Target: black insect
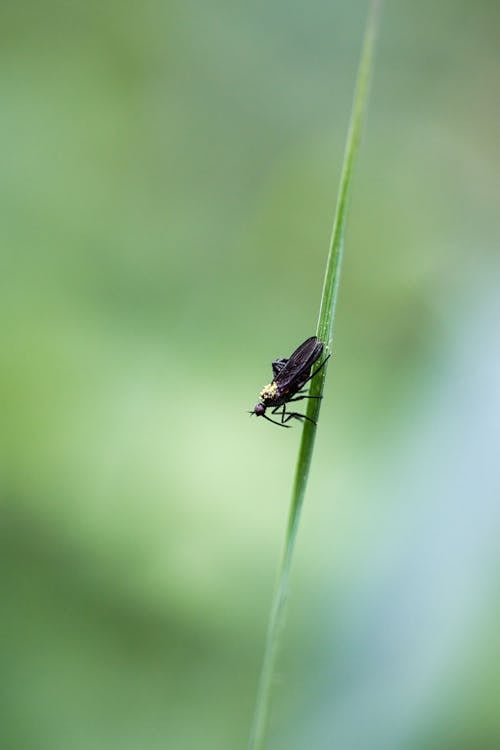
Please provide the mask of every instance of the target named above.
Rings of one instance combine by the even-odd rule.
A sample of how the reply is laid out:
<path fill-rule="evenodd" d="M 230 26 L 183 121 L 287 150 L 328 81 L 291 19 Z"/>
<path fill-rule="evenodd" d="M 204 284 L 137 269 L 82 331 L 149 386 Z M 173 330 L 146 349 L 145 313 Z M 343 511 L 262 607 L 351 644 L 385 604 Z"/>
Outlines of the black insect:
<path fill-rule="evenodd" d="M 287 411 L 286 407 L 288 403 L 310 398 L 321 398 L 321 396 L 310 396 L 303 393 L 304 386 L 319 372 L 326 362 L 328 357 L 311 373 L 312 365 L 320 358 L 323 351 L 324 345 L 315 335 L 305 341 L 287 358 L 278 359 L 272 362 L 273 379 L 271 383 L 265 386 L 259 394 L 260 401 L 250 413 L 262 417 L 275 424 L 285 427 L 291 427 L 286 423 L 293 419 L 305 419 L 315 424 L 314 420 L 303 414 L 292 411 Z M 274 420 L 266 415 L 266 409 L 272 407 L 272 414 L 277 414 L 281 408 L 281 421 Z"/>

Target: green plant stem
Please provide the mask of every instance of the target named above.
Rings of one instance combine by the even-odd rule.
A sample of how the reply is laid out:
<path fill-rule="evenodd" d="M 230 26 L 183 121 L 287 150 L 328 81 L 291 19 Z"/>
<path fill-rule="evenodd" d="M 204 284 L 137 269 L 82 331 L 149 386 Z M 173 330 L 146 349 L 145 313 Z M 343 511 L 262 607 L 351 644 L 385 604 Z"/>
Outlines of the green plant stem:
<path fill-rule="evenodd" d="M 326 344 L 325 353 L 330 353 L 344 244 L 344 239 L 349 195 L 354 163 L 360 140 L 366 108 L 380 7 L 380 0 L 372 0 L 364 38 L 356 83 L 337 201 L 323 287 L 317 330 L 318 338 Z M 316 426 L 305 420 L 297 463 L 283 553 L 271 609 L 262 668 L 257 693 L 253 723 L 247 750 L 261 750 L 263 746 L 271 695 L 272 681 L 280 639 L 280 634 L 284 624 L 292 558 L 311 462 L 316 430 Z M 322 396 L 327 369 L 326 365 L 311 383 L 310 395 Z M 317 423 L 321 399 L 308 399 L 307 415 Z"/>

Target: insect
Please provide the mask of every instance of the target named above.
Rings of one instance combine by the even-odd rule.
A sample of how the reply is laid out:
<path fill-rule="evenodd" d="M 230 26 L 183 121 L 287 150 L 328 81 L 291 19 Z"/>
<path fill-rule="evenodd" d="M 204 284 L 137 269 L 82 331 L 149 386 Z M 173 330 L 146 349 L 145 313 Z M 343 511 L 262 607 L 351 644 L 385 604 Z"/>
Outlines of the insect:
<path fill-rule="evenodd" d="M 260 401 L 249 414 L 260 416 L 273 423 L 285 427 L 291 427 L 286 423 L 293 419 L 304 419 L 314 423 L 307 415 L 287 410 L 288 403 L 310 398 L 321 398 L 321 396 L 314 396 L 304 395 L 304 387 L 322 368 L 329 357 L 327 357 L 311 375 L 311 369 L 314 363 L 320 358 L 323 351 L 324 345 L 315 335 L 305 341 L 287 358 L 281 358 L 272 362 L 273 379 L 271 383 L 265 386 L 259 394 Z M 272 414 L 277 414 L 281 409 L 281 421 L 274 420 L 266 415 L 266 409 L 272 407 Z"/>

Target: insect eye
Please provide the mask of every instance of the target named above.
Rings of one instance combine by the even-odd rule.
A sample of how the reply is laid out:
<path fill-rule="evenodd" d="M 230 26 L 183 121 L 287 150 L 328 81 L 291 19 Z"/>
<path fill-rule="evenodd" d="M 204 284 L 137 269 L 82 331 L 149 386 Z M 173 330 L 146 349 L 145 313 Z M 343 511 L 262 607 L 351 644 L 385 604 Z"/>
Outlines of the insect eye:
<path fill-rule="evenodd" d="M 258 416 L 262 416 L 265 412 L 266 409 L 264 405 L 259 403 L 254 408 L 254 413 Z"/>

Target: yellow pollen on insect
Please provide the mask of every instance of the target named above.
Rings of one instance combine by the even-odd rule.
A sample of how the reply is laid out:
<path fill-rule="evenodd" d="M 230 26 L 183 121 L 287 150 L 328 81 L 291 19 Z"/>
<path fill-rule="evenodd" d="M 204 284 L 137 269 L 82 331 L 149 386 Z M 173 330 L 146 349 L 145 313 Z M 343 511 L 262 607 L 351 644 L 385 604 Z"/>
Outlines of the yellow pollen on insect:
<path fill-rule="evenodd" d="M 265 386 L 260 393 L 259 396 L 261 400 L 272 399 L 276 396 L 278 388 L 275 382 L 273 382 Z"/>

